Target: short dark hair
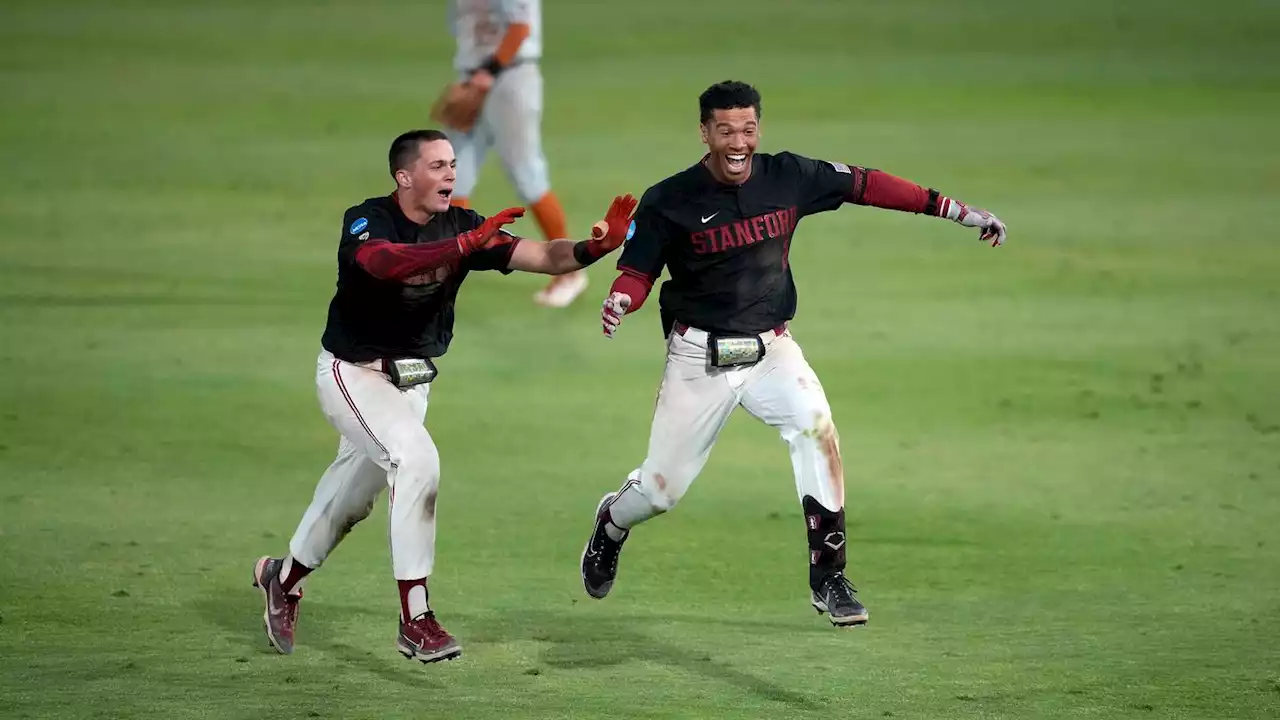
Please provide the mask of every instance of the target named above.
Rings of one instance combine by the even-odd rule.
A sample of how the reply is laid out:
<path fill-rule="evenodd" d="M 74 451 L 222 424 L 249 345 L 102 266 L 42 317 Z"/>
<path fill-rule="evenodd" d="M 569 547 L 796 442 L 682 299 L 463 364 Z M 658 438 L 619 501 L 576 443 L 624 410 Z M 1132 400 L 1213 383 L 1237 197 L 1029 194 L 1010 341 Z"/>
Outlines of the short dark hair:
<path fill-rule="evenodd" d="M 699 96 L 700 122 L 704 124 L 711 119 L 715 110 L 722 110 L 744 108 L 754 108 L 758 120 L 761 116 L 761 95 L 752 85 L 738 81 L 727 80 L 712 85 Z"/>
<path fill-rule="evenodd" d="M 398 170 L 407 168 L 419 156 L 419 148 L 421 143 L 448 139 L 447 135 L 442 131 L 434 129 L 418 129 L 406 132 L 398 136 L 392 143 L 388 154 L 389 170 L 392 177 Z"/>

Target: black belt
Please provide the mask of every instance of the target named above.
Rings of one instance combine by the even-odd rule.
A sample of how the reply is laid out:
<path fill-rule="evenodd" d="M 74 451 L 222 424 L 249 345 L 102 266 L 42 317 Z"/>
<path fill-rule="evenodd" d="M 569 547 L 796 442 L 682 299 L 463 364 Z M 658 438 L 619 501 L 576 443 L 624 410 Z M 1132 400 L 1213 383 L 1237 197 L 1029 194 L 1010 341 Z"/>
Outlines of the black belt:
<path fill-rule="evenodd" d="M 690 326 L 677 320 L 673 325 L 673 331 L 677 334 L 683 337 L 690 328 Z M 777 337 L 783 335 L 787 329 L 787 323 L 785 322 L 771 329 Z M 767 330 L 760 333 L 743 333 L 743 335 L 757 335 L 769 331 Z"/>
<path fill-rule="evenodd" d="M 535 59 L 525 59 L 515 60 L 509 64 L 502 66 L 498 73 L 493 73 L 495 80 L 501 73 L 516 67 L 528 64 L 533 64 L 537 62 Z M 468 77 L 481 70 L 488 70 L 487 66 L 479 66 L 465 71 L 464 74 Z"/>

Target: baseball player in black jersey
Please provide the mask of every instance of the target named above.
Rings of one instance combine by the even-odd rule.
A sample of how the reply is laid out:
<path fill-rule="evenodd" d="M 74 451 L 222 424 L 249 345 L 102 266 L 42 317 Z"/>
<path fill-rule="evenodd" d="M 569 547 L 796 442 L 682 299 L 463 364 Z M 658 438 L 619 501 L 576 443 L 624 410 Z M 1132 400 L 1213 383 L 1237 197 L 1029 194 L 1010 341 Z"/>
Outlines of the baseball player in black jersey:
<path fill-rule="evenodd" d="M 615 199 L 604 220 L 592 227 L 592 240 L 535 242 L 513 236 L 500 229 L 522 215 L 523 208 L 509 208 L 487 219 L 470 210 L 449 206 L 456 176 L 454 150 L 442 132 L 421 129 L 401 135 L 391 146 L 388 163 L 397 188 L 391 195 L 369 199 L 345 211 L 339 242 L 337 287 L 329 309 L 315 376 L 321 408 L 341 435 L 337 457 L 323 475 L 284 557 L 262 557 L 254 567 L 254 585 L 262 589 L 266 605 L 264 622 L 269 641 L 281 654 L 292 652 L 303 579 L 320 565 L 355 524 L 367 517 L 383 488 L 389 488 L 389 532 L 393 571 L 400 589 L 401 613 L 397 646 L 402 655 L 428 662 L 451 659 L 461 654 L 460 644 L 440 626 L 428 604 L 427 579 L 433 569 L 440 459 L 424 424 L 429 385 L 437 373 L 433 360 L 444 355 L 452 339 L 455 301 L 461 284 L 471 270 L 523 271 L 556 275 L 580 270 L 621 245 L 637 202 L 629 195 Z"/>
<path fill-rule="evenodd" d="M 582 555 L 582 577 L 588 594 L 603 599 L 614 583 L 620 551 L 633 526 L 674 507 L 706 463 L 716 438 L 737 405 L 778 430 L 787 443 L 809 534 L 811 603 L 836 626 L 865 625 L 869 616 L 844 572 L 846 563 L 843 471 L 836 428 L 824 390 L 787 327 L 796 310 L 796 291 L 787 255 L 798 223 L 805 216 L 855 204 L 937 216 L 980 229 L 980 238 L 998 247 L 1005 241 L 1006 228 L 996 217 L 887 173 L 837 162 L 818 161 L 790 153 L 758 153 L 761 102 L 757 90 L 741 82 L 720 82 L 700 96 L 701 135 L 710 152 L 696 164 L 654 185 L 643 195 L 618 266 L 620 273 L 602 307 L 603 332 L 611 338 L 625 315 L 640 308 L 664 266 L 671 277 L 663 284 L 658 304 L 669 354 L 653 419 L 647 457 L 617 492 L 606 494 L 597 507 L 594 530 Z"/>

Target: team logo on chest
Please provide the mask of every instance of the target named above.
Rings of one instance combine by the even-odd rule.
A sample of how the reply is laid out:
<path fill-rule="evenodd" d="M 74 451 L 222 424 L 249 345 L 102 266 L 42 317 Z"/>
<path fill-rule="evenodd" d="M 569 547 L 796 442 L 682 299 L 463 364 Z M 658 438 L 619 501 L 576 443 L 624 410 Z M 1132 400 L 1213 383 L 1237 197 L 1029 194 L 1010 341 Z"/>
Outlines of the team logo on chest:
<path fill-rule="evenodd" d="M 695 254 L 702 255 L 755 244 L 766 240 L 789 237 L 793 232 L 798 221 L 797 207 L 792 207 L 775 211 L 697 231 L 690 234 L 690 238 Z M 709 221 L 718 212 L 707 218 Z"/>

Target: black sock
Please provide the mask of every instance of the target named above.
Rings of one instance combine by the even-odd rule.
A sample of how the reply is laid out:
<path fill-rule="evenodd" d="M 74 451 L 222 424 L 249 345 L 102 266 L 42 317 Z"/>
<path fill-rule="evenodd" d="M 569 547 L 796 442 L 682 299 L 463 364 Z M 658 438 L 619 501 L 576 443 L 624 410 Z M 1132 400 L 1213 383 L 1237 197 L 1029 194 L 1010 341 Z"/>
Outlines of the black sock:
<path fill-rule="evenodd" d="M 846 563 L 845 513 L 842 507 L 839 511 L 832 511 L 825 508 L 813 497 L 806 495 L 802 502 L 808 534 L 810 562 L 810 586 L 816 591 L 825 577 L 834 573 L 843 573 Z"/>

